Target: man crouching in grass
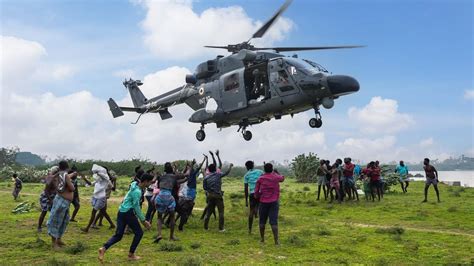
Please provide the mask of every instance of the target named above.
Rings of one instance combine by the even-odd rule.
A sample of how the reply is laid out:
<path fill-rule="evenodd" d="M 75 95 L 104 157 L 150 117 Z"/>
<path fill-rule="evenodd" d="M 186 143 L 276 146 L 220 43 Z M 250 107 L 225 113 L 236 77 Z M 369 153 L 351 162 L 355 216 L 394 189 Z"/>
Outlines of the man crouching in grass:
<path fill-rule="evenodd" d="M 254 194 L 256 199 L 258 199 L 260 203 L 259 212 L 259 223 L 261 239 L 261 242 L 264 243 L 265 225 L 268 218 L 273 233 L 275 245 L 279 245 L 280 243 L 278 237 L 278 223 L 279 201 L 280 190 L 279 183 L 284 181 L 284 176 L 279 175 L 278 171 L 273 169 L 273 164 L 268 163 L 264 165 L 264 174 L 260 176 L 257 181 Z"/>
<path fill-rule="evenodd" d="M 48 233 L 52 239 L 52 247 L 56 249 L 65 245 L 61 239 L 66 229 L 69 222 L 69 208 L 74 196 L 74 192 L 75 188 L 71 180 L 74 176 L 77 176 L 77 172 L 75 172 L 68 174 L 68 169 L 69 167 L 67 161 L 60 161 L 59 164 L 59 173 L 57 189 L 57 193 L 53 201 L 52 207 L 47 225 L 48 229 Z"/>

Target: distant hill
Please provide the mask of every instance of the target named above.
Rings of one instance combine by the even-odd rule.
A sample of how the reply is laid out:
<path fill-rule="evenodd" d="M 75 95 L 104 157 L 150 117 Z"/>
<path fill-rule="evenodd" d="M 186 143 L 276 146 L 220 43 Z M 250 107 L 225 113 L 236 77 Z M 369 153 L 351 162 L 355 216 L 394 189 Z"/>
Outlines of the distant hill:
<path fill-rule="evenodd" d="M 17 154 L 16 152 L 15 162 L 22 165 L 34 166 L 38 166 L 46 164 L 46 161 L 38 155 L 34 154 L 30 152 L 18 152 Z"/>
<path fill-rule="evenodd" d="M 466 170 L 474 170 L 474 158 L 461 155 L 463 156 L 461 156 L 457 158 L 450 158 L 442 161 L 438 160 L 432 160 L 430 163 L 435 166 L 438 171 L 443 171 Z M 408 164 L 410 170 L 415 171 L 423 171 L 423 166 L 422 161 L 421 163 L 414 165 Z"/>

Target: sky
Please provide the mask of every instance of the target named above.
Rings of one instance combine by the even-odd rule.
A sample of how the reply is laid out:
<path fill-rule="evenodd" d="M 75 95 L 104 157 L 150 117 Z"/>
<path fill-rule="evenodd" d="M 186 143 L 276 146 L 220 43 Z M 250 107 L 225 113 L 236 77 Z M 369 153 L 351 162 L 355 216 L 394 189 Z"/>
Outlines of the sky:
<path fill-rule="evenodd" d="M 359 49 L 299 52 L 298 56 L 320 63 L 333 73 L 353 76 L 360 82 L 360 92 L 338 98 L 331 110 L 322 109 L 323 128 L 311 129 L 307 122 L 315 113 L 310 111 L 251 127 L 253 139 L 247 143 L 233 127 L 220 130 L 213 125 L 206 125 L 206 140 L 198 143 L 194 136 L 200 125 L 187 122 L 194 110 L 183 104 L 169 110 L 175 118 L 163 121 L 155 114 L 144 115 L 137 125 L 130 124 L 137 119 L 137 113 L 114 119 L 108 110 L 107 99 L 114 98 L 121 106 L 132 106 L 122 81 L 126 78 L 142 79 L 142 91 L 149 98 L 185 84 L 185 75 L 194 71 L 196 65 L 220 54 L 227 55 L 225 51 L 206 49 L 202 45 L 224 45 L 246 41 L 284 2 L 279 0 L 234 1 L 200 0 L 159 1 L 139 0 L 124 1 L 60 0 L 1 0 L 0 5 L 1 44 L 0 147 L 13 147 L 54 158 L 61 156 L 79 159 L 118 160 L 137 157 L 159 162 L 197 157 L 209 150 L 220 149 L 224 160 L 239 165 L 244 164 L 245 160 L 285 162 L 302 153 L 312 152 L 332 161 L 337 158 L 350 157 L 357 161 L 366 162 L 371 160 L 420 162 L 424 157 L 443 159 L 463 155 L 474 156 L 473 1 L 419 0 L 415 1 L 401 0 L 322 1 L 296 0 L 263 38 L 252 42 L 256 45 L 299 46 L 340 45 L 367 45 Z"/>

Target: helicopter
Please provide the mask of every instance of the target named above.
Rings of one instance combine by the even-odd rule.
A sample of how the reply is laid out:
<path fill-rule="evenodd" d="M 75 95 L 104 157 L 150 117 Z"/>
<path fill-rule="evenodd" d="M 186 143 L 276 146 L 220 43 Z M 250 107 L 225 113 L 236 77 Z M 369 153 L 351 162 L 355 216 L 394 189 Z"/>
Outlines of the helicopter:
<path fill-rule="evenodd" d="M 334 105 L 334 100 L 342 96 L 357 92 L 360 86 L 355 78 L 345 75 L 332 75 L 324 67 L 317 63 L 306 59 L 301 59 L 296 55 L 288 57 L 281 54 L 281 52 L 354 48 L 365 47 L 360 45 L 342 46 L 288 47 L 255 47 L 249 42 L 253 39 L 261 38 L 288 7 L 293 0 L 287 0 L 273 16 L 255 32 L 249 40 L 238 44 L 232 44 L 225 46 L 204 46 L 208 48 L 225 49 L 232 54 L 225 56 L 220 55 L 215 58 L 204 62 L 198 65 L 194 73 L 186 75 L 185 80 L 186 84 L 175 89 L 150 99 L 146 98 L 138 87 L 144 84 L 139 80 L 128 79 L 122 83 L 128 89 L 133 103 L 133 107 L 120 107 L 111 97 L 108 101 L 109 108 L 114 118 L 124 116 L 124 112 L 135 112 L 140 114 L 133 124 L 137 124 L 143 114 L 158 113 L 162 120 L 173 118 L 168 109 L 176 105 L 184 103 L 194 110 L 188 121 L 201 125 L 195 136 L 198 141 L 203 141 L 206 136 L 204 129 L 206 124 L 214 123 L 220 129 L 232 126 L 238 126 L 238 130 L 246 141 L 252 140 L 252 133 L 247 128 L 253 125 L 290 115 L 314 109 L 316 117 L 309 119 L 309 127 L 319 129 L 322 125 L 322 117 L 320 111 L 320 106 L 330 110 Z M 208 108 L 213 101 L 217 108 Z"/>

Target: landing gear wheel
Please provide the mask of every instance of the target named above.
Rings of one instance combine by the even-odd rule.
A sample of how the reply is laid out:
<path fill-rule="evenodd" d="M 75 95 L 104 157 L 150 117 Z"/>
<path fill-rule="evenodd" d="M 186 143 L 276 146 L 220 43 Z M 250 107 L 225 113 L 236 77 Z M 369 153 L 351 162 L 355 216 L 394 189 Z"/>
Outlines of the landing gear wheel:
<path fill-rule="evenodd" d="M 246 141 L 250 141 L 252 138 L 252 133 L 250 131 L 246 131 L 243 133 L 243 137 Z"/>
<path fill-rule="evenodd" d="M 205 139 L 206 135 L 204 131 L 205 130 L 200 129 L 202 130 L 198 130 L 196 133 L 196 139 L 199 141 L 203 141 Z"/>
<path fill-rule="evenodd" d="M 322 120 L 320 119 L 315 118 L 311 118 L 309 121 L 309 126 L 312 128 L 320 128 L 322 125 Z"/>

